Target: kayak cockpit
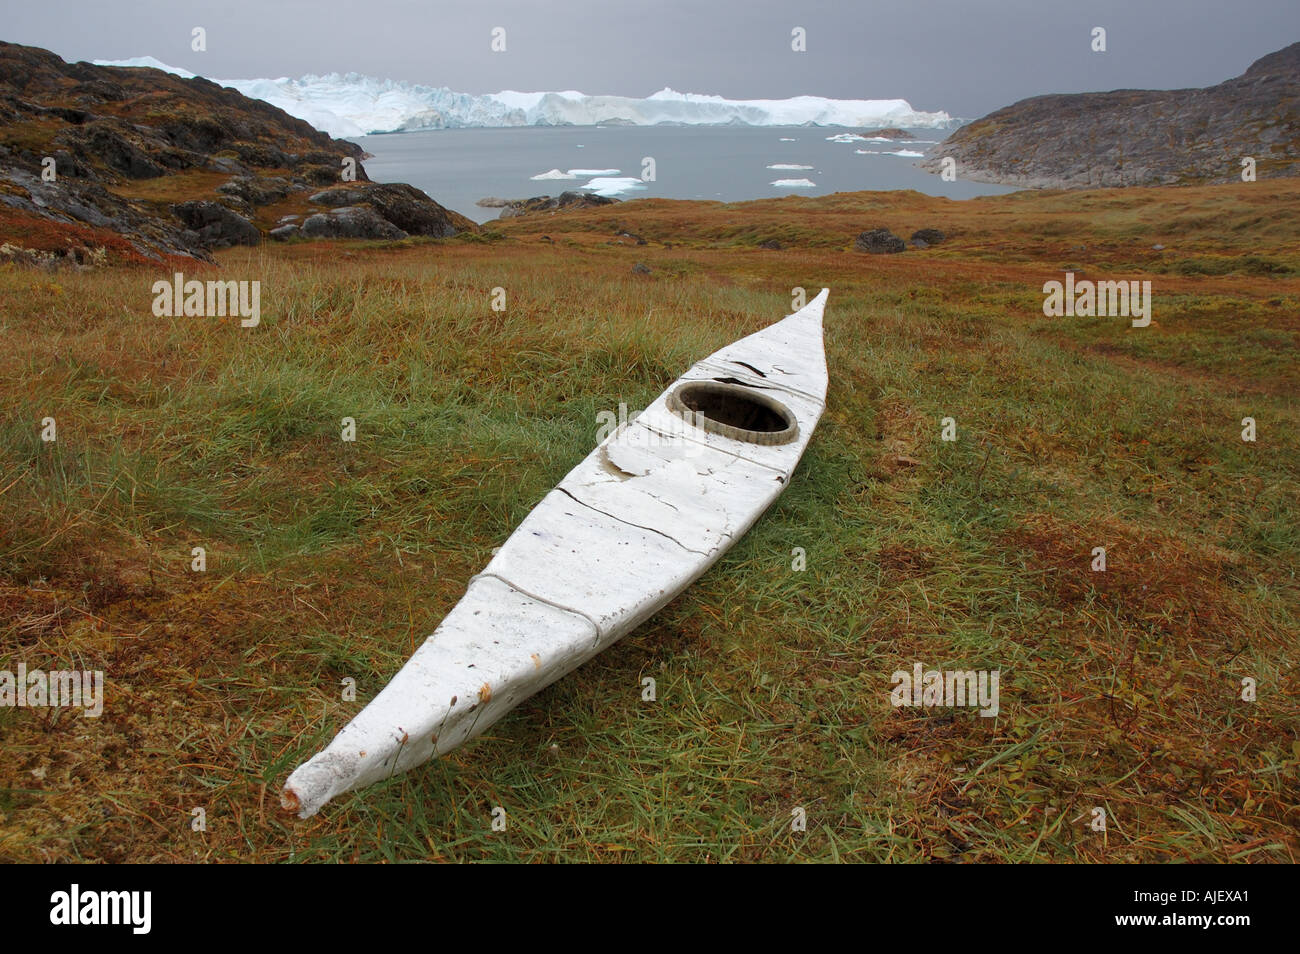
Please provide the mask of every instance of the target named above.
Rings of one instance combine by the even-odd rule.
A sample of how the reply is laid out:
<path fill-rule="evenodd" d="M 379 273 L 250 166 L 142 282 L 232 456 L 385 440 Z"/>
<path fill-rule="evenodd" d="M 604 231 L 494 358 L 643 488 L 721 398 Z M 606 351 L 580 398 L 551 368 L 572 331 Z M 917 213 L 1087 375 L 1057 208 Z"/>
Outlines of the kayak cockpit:
<path fill-rule="evenodd" d="M 780 401 L 749 386 L 719 379 L 687 381 L 669 392 L 666 403 L 669 410 L 690 424 L 703 430 L 736 440 L 762 445 L 779 445 L 794 441 L 799 433 L 798 421 L 794 413 Z"/>

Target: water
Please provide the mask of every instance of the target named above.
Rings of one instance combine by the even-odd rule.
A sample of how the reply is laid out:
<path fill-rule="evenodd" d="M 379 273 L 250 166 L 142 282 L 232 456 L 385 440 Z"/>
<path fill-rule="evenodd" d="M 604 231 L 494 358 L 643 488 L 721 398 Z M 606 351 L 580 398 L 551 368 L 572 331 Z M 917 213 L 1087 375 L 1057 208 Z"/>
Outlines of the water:
<path fill-rule="evenodd" d="M 512 199 L 554 194 L 583 187 L 591 178 L 533 181 L 529 177 L 553 169 L 620 169 L 620 176 L 641 178 L 643 157 L 654 157 L 657 179 L 639 190 L 620 193 L 619 198 L 653 197 L 734 201 L 787 195 L 822 195 L 843 191 L 908 189 L 957 199 L 1013 191 L 1008 187 L 942 179 L 915 166 L 917 158 L 858 154 L 856 150 L 925 152 L 930 143 L 831 142 L 828 137 L 852 131 L 828 127 L 691 127 L 669 126 L 531 127 L 454 129 L 358 137 L 355 141 L 374 157 L 363 162 L 372 180 L 411 183 L 442 204 L 480 223 L 497 217 L 500 209 L 476 207 L 476 200 L 488 196 Z M 778 179 L 802 179 L 814 181 L 814 188 L 778 188 L 769 184 Z M 917 140 L 938 140 L 947 136 L 944 130 L 909 129 Z M 764 167 L 780 163 L 809 165 L 809 170 L 772 170 Z"/>

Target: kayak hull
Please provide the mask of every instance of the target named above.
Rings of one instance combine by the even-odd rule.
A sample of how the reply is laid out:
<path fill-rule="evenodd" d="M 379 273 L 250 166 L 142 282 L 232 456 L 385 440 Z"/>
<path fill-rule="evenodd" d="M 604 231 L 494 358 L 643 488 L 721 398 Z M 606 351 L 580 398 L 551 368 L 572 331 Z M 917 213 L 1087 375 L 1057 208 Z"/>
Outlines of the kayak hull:
<path fill-rule="evenodd" d="M 451 751 L 486 730 L 520 702 L 567 674 L 645 621 L 697 580 L 747 531 L 785 487 L 824 409 L 827 380 L 822 340 L 823 293 L 793 315 L 698 362 L 634 420 L 605 439 L 532 510 L 480 574 L 471 579 L 464 596 L 394 678 L 321 752 L 292 772 L 283 792 L 282 803 L 305 819 L 341 793 L 375 783 Z M 718 423 L 749 395 L 751 417 L 769 427 L 763 434 Z M 698 402 L 702 393 L 707 409 L 695 414 L 685 405 Z M 783 417 L 768 423 L 766 407 L 777 407 Z"/>

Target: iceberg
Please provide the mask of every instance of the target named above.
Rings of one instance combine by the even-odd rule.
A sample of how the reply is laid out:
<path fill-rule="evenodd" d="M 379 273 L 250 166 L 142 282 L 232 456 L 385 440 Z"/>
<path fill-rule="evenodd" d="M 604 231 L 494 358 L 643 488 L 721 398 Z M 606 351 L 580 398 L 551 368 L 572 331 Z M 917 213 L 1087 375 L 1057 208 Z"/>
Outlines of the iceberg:
<path fill-rule="evenodd" d="M 629 177 L 597 177 L 592 179 L 580 188 L 593 191 L 597 195 L 604 197 L 616 197 L 626 192 L 645 189 L 645 184 L 641 179 Z"/>
<path fill-rule="evenodd" d="M 176 67 L 168 65 L 151 56 L 145 56 L 119 60 L 93 60 L 94 65 L 151 68 L 157 69 L 187 79 L 195 78 L 198 74 Z"/>
<path fill-rule="evenodd" d="M 803 171 L 815 168 L 810 165 L 779 163 L 765 166 L 770 170 L 793 171 Z"/>
<path fill-rule="evenodd" d="M 336 137 L 449 128 L 532 126 L 658 125 L 841 126 L 845 127 L 892 126 L 947 128 L 954 124 L 948 113 L 915 111 L 905 99 L 841 100 L 808 95 L 782 99 L 729 100 L 720 96 L 679 92 L 667 87 L 644 98 L 608 95 L 588 95 L 576 90 L 541 92 L 504 91 L 486 94 L 459 93 L 448 89 L 352 73 L 268 79 L 211 79 L 216 83 L 272 104 Z M 156 68 L 188 79 L 196 75 L 148 56 L 121 60 L 95 60 L 95 65 Z"/>
<path fill-rule="evenodd" d="M 779 179 L 771 182 L 771 186 L 782 188 L 814 188 L 817 184 L 805 178 L 800 178 L 796 179 Z"/>

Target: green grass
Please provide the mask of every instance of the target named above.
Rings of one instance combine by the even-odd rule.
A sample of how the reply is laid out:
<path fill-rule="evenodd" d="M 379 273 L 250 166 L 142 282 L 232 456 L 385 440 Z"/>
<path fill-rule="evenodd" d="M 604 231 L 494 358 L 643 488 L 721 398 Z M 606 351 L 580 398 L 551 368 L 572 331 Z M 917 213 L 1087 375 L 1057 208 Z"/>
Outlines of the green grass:
<path fill-rule="evenodd" d="M 46 274 L 3 269 L 0 436 L 0 665 L 102 667 L 111 689 L 103 719 L 0 708 L 0 857 L 11 860 L 1245 861 L 1295 860 L 1300 442 L 1296 427 L 1296 235 L 1259 239 L 1232 227 L 1258 210 L 1227 188 L 1100 193 L 1084 199 L 1022 194 L 970 203 L 871 194 L 743 205 L 650 202 L 504 225 L 493 242 L 322 243 L 226 253 L 208 277 L 262 280 L 263 321 L 152 318 L 149 268 Z M 642 408 L 695 359 L 789 312 L 791 286 L 833 289 L 826 318 L 831 397 L 817 434 L 784 495 L 712 571 L 650 622 L 447 758 L 334 803 L 305 823 L 278 810 L 279 785 L 383 686 L 522 518 L 594 444 L 598 411 Z M 1043 319 L 1039 289 L 1075 253 L 1090 272 L 1153 280 L 1157 320 L 1145 330 L 1118 319 Z M 1001 714 L 890 707 L 890 673 L 913 665 L 1001 671 Z M 848 250 L 852 235 L 883 217 L 899 232 L 934 223 L 958 236 L 931 253 L 868 257 Z M 1211 232 L 1234 235 L 1269 267 L 1198 271 Z M 1181 229 L 1182 247 L 1143 265 L 1118 236 Z M 651 244 L 606 245 L 613 219 Z M 208 573 L 189 572 L 191 546 L 207 548 Z M 58 443 L 39 441 L 42 417 L 58 419 Z M 1089 830 L 1092 807 L 1108 809 L 1108 833 Z M 1089 571 L 1092 547 L 1107 547 L 1107 573 Z M 1259 441 L 1240 440 L 1242 416 L 1258 420 Z M 340 441 L 341 418 L 356 418 L 358 441 Z M 768 236 L 794 247 L 779 253 L 751 248 Z M 194 806 L 207 809 L 207 832 L 190 831 Z M 1245 676 L 1260 686 L 1256 703 L 1239 700 Z M 942 418 L 957 420 L 958 441 L 940 440 Z M 356 679 L 358 702 L 341 701 L 340 681 Z M 794 808 L 807 811 L 808 831 L 790 831 Z M 657 702 L 640 699 L 645 676 L 657 680 Z M 496 286 L 508 290 L 505 313 L 489 307 Z M 490 829 L 495 806 L 507 810 L 507 831 Z M 791 570 L 793 548 L 806 550 L 807 570 Z"/>

